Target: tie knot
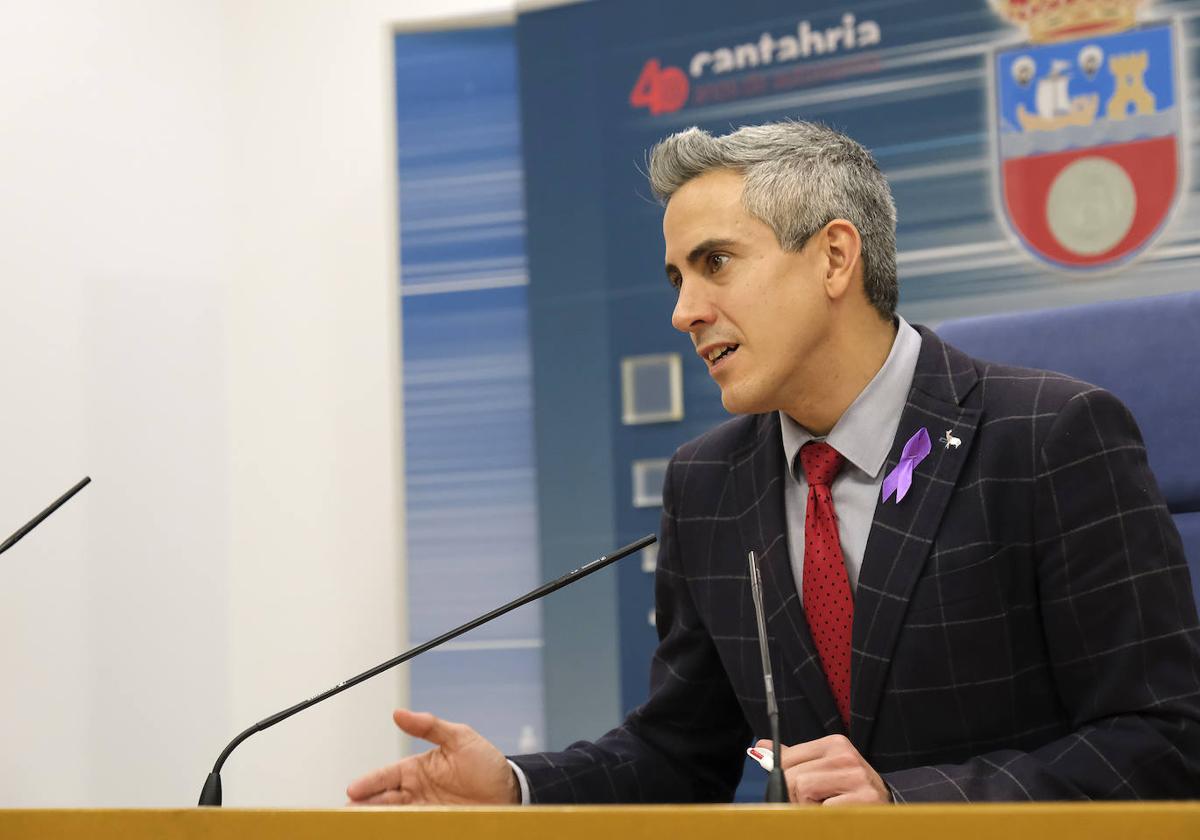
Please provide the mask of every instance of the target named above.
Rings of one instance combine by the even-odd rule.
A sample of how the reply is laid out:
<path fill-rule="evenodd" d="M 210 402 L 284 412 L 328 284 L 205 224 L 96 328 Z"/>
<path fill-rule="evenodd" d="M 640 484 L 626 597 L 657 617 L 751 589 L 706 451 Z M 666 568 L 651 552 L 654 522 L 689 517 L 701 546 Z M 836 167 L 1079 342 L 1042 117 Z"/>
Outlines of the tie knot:
<path fill-rule="evenodd" d="M 829 444 L 824 442 L 810 442 L 803 445 L 800 450 L 800 460 L 807 481 L 810 487 L 819 486 L 829 486 L 835 478 L 845 461 L 845 457 Z"/>

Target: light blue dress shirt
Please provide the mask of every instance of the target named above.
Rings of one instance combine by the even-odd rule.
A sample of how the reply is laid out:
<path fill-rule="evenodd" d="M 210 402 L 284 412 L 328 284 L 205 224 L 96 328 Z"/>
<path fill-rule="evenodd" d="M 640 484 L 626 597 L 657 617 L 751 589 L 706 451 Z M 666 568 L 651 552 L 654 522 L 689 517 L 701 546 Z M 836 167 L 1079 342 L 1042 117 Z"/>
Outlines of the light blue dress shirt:
<path fill-rule="evenodd" d="M 818 439 L 782 411 L 780 415 L 786 472 L 791 478 L 785 480 L 784 496 L 791 564 L 797 593 L 802 593 L 802 578 L 806 508 L 809 487 L 797 456 L 802 445 L 813 440 L 824 440 L 844 456 L 846 461 L 831 487 L 843 555 L 852 592 L 856 589 L 867 540 L 881 492 L 885 463 L 892 446 L 914 377 L 921 344 L 921 335 L 903 319 L 898 317 L 898 329 L 890 353 L 879 371 L 837 421 L 827 436 Z"/>

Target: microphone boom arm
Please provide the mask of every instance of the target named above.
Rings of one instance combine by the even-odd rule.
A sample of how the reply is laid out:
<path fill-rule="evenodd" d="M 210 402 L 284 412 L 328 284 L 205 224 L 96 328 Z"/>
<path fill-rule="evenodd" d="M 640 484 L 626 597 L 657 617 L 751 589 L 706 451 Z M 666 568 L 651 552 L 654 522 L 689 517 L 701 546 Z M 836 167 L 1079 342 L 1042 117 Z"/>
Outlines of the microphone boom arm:
<path fill-rule="evenodd" d="M 252 735 L 271 727 L 308 708 L 386 671 L 504 614 L 553 592 L 655 542 L 657 536 L 649 534 L 607 555 L 602 556 L 491 611 L 334 686 L 329 689 L 260 721 L 240 733 L 223 750 L 206 780 L 198 804 L 202 806 L 220 806 L 222 798 L 220 772 L 225 762 L 234 749 Z"/>

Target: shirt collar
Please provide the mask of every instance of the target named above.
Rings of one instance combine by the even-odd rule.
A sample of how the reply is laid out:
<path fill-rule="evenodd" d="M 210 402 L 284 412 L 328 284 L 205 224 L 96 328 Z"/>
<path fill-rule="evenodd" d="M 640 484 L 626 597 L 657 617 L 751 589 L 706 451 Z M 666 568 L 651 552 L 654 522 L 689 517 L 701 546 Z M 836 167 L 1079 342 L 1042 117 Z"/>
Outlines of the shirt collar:
<path fill-rule="evenodd" d="M 885 363 L 838 420 L 824 440 L 844 456 L 848 462 L 873 478 L 878 475 L 891 448 L 913 380 L 921 344 L 921 335 L 901 317 L 897 316 L 898 330 Z M 788 472 L 795 477 L 794 468 L 798 451 L 805 443 L 818 438 L 780 410 L 782 437 Z"/>

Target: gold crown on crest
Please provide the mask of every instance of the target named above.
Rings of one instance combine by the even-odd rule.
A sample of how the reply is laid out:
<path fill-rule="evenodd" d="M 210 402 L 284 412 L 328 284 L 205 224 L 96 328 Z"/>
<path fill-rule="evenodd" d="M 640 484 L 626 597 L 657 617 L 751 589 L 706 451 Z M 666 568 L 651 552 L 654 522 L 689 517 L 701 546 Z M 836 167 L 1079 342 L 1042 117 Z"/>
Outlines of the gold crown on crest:
<path fill-rule="evenodd" d="M 1145 0 L 990 0 L 998 14 L 1025 29 L 1030 40 L 1035 43 L 1046 43 L 1121 31 L 1135 26 L 1137 9 Z"/>

